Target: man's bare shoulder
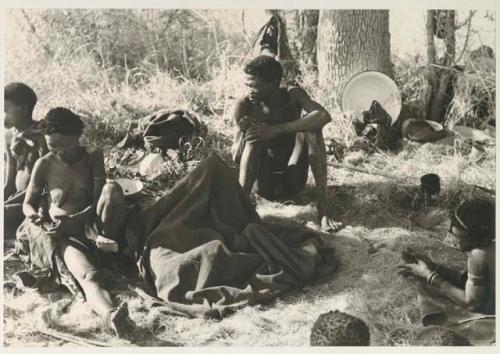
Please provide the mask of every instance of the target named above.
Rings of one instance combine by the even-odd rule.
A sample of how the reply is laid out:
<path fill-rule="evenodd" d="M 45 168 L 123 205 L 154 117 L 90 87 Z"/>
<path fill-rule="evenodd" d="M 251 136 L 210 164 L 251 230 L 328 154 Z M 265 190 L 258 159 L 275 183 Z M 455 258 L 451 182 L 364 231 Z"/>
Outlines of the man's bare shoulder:
<path fill-rule="evenodd" d="M 309 97 L 308 93 L 302 87 L 298 86 L 290 86 L 287 88 L 288 94 L 292 97 Z"/>
<path fill-rule="evenodd" d="M 240 108 L 249 108 L 253 105 L 248 96 L 249 95 L 245 95 L 240 97 L 236 100 L 236 104 L 235 105 Z"/>
<path fill-rule="evenodd" d="M 287 90 L 290 100 L 290 102 L 295 103 L 301 105 L 305 102 L 309 102 L 310 101 L 310 97 L 308 93 L 301 87 L 297 86 L 291 86 L 287 88 Z"/>
<path fill-rule="evenodd" d="M 242 117 L 248 115 L 252 112 L 252 109 L 253 105 L 249 98 L 245 95 L 236 100 L 233 118 L 237 121 Z"/>

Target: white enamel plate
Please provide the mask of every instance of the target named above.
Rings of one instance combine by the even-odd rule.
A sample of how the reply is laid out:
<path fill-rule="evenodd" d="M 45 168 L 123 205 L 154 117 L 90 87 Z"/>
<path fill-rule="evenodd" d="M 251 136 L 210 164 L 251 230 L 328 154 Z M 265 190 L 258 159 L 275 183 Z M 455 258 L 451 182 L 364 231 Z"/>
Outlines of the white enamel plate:
<path fill-rule="evenodd" d="M 140 192 L 143 188 L 143 184 L 141 181 L 133 179 L 124 178 L 120 178 L 115 180 L 115 182 L 116 182 L 121 186 L 125 196 L 128 196 L 133 195 Z"/>
<path fill-rule="evenodd" d="M 401 110 L 401 96 L 398 87 L 392 79 L 383 73 L 375 71 L 366 71 L 353 76 L 347 84 L 343 92 L 342 99 L 342 109 L 345 113 L 349 111 L 356 112 L 367 111 L 374 100 L 378 101 L 381 105 L 391 117 L 393 124 L 397 119 Z"/>

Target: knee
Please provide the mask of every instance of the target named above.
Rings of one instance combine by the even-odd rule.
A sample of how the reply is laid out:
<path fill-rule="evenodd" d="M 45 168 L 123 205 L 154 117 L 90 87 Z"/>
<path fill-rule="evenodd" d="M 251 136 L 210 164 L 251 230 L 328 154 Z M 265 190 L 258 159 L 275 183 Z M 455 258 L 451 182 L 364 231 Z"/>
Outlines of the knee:
<path fill-rule="evenodd" d="M 109 182 L 104 186 L 97 204 L 97 208 L 96 212 L 100 219 L 104 220 L 103 221 L 112 215 L 114 210 L 119 210 L 123 211 L 125 207 L 125 197 L 123 191 L 121 187 L 118 183 L 114 182 Z"/>
<path fill-rule="evenodd" d="M 83 282 L 96 282 L 97 280 L 97 270 L 94 268 L 90 268 L 81 274 L 78 280 L 82 281 Z"/>
<path fill-rule="evenodd" d="M 124 193 L 122 187 L 116 182 L 109 182 L 104 185 L 104 186 L 101 193 L 101 198 L 107 200 L 112 200 L 120 199 L 124 198 Z"/>

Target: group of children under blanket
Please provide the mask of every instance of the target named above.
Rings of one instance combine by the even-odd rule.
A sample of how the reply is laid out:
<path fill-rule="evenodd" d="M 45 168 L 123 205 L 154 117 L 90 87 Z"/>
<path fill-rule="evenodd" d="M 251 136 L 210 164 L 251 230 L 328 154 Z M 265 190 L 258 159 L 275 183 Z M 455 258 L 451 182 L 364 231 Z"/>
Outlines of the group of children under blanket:
<path fill-rule="evenodd" d="M 91 309 L 103 319 L 103 326 L 112 334 L 126 338 L 136 327 L 129 317 L 127 303 L 117 305 L 108 291 L 100 285 L 97 276 L 99 271 L 89 251 L 90 246 L 100 248 L 99 244 L 89 245 L 92 241 L 85 235 L 90 224 L 102 235 L 123 245 L 125 220 L 123 192 L 118 184 L 106 181 L 103 151 L 79 145 L 85 125 L 80 117 L 69 109 L 61 107 L 50 109 L 43 120 L 34 120 L 32 114 L 38 98 L 30 87 L 22 83 L 15 82 L 4 86 L 4 117 L 6 162 L 4 192 L 4 236 L 13 236 L 21 223 L 29 223 L 32 228 L 44 228 L 45 234 L 56 241 L 60 257 L 80 286 Z M 245 192 L 257 194 L 266 199 L 281 200 L 297 194 L 306 186 L 309 166 L 314 178 L 317 202 L 317 222 L 324 232 L 334 232 L 342 228 L 343 224 L 332 217 L 327 190 L 327 158 L 322 128 L 333 119 L 325 108 L 309 96 L 302 87 L 280 87 L 283 71 L 281 64 L 272 57 L 263 55 L 253 59 L 244 66 L 246 94 L 237 100 L 233 116 L 237 131 L 232 151 L 233 158 L 239 165 L 239 183 Z M 398 272 L 403 276 L 412 276 L 425 281 L 456 303 L 481 313 L 495 314 L 495 205 L 485 199 L 466 200 L 450 213 L 448 232 L 456 238 L 460 250 L 468 253 L 467 268 L 460 283 L 453 280 L 448 273 L 423 254 L 413 253 L 404 264 L 398 265 Z"/>

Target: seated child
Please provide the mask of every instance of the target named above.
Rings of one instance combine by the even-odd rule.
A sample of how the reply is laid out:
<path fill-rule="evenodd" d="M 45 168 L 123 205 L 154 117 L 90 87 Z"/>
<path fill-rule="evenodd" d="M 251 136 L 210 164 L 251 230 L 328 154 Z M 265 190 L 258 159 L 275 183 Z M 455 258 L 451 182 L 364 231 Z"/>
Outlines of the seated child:
<path fill-rule="evenodd" d="M 4 109 L 5 113 L 4 124 L 6 130 L 4 138 L 5 143 L 6 161 L 4 192 L 4 234 L 6 238 L 13 236 L 17 228 L 24 218 L 22 211 L 22 204 L 25 190 L 28 184 L 35 161 L 47 152 L 45 140 L 39 122 L 33 120 L 32 113 L 38 98 L 31 88 L 22 83 L 13 82 L 4 87 Z"/>

